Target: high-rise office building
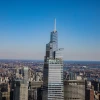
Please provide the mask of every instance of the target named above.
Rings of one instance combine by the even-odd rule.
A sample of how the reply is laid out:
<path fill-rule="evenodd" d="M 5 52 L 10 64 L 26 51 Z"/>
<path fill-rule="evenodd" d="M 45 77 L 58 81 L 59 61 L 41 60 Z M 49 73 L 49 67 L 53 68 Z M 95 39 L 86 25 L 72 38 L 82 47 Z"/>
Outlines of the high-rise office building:
<path fill-rule="evenodd" d="M 28 100 L 28 67 L 24 66 L 22 70 L 23 78 L 24 79 L 19 80 L 21 79 L 16 79 L 14 83 L 14 98 L 13 96 L 14 100 Z"/>
<path fill-rule="evenodd" d="M 94 90 L 92 89 L 86 89 L 86 99 L 84 100 L 94 100 Z"/>
<path fill-rule="evenodd" d="M 77 79 L 76 76 L 77 78 L 76 73 L 70 72 L 69 72 L 69 80 L 76 80 Z"/>
<path fill-rule="evenodd" d="M 53 32 L 51 32 L 50 41 L 47 45 L 46 43 L 46 55 L 44 59 L 44 63 L 43 76 L 43 100 L 64 100 L 63 85 L 63 62 L 61 53 L 62 49 L 58 49 L 58 34 L 56 30 L 56 18 L 55 21 L 55 27 Z"/>
<path fill-rule="evenodd" d="M 28 84 L 28 68 L 29 67 L 25 66 L 23 68 L 23 74 L 24 84 Z"/>
<path fill-rule="evenodd" d="M 64 100 L 85 100 L 85 86 L 86 82 L 83 80 L 65 80 L 64 83 Z"/>
<path fill-rule="evenodd" d="M 24 84 L 22 80 L 17 80 L 15 81 L 14 94 L 14 100 L 28 100 L 28 85 Z"/>

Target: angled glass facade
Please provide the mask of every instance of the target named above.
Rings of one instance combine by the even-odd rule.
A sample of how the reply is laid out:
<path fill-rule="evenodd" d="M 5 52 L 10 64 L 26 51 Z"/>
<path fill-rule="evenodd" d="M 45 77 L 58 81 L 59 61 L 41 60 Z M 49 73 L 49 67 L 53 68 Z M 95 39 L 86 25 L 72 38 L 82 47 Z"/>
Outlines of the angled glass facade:
<path fill-rule="evenodd" d="M 63 49 L 58 49 L 58 34 L 56 30 L 52 31 L 54 32 L 51 32 L 50 38 L 50 42 L 47 44 L 46 45 L 46 55 L 44 59 L 44 63 L 43 76 L 43 100 L 64 100 L 63 85 L 63 62 L 61 54 L 61 50 Z"/>

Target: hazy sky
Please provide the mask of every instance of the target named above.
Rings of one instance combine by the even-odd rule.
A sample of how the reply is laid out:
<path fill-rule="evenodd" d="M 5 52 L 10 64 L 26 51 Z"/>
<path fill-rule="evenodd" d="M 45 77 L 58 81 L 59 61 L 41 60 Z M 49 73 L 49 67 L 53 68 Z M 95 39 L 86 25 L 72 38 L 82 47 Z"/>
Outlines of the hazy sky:
<path fill-rule="evenodd" d="M 0 58 L 8 59 L 44 59 L 45 51 L 45 47 L 46 43 L 48 43 L 50 39 L 50 33 L 53 29 L 54 25 L 54 19 L 56 16 L 57 23 L 57 27 L 59 43 L 59 47 L 63 47 L 64 49 L 63 54 L 64 56 L 64 60 L 100 60 L 100 0 L 0 0 Z"/>

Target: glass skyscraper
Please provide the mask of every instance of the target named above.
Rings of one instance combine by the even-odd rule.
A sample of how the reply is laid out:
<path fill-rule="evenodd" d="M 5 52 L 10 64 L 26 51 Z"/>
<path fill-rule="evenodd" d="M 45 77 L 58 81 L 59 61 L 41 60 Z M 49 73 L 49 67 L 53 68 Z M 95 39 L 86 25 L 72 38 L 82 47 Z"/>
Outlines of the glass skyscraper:
<path fill-rule="evenodd" d="M 24 73 L 23 77 L 24 79 L 23 78 L 24 84 L 28 85 L 28 68 L 29 67 L 25 66 L 23 68 L 23 75 Z"/>
<path fill-rule="evenodd" d="M 58 34 L 56 30 L 56 19 L 55 21 L 55 27 L 53 33 L 52 31 L 50 37 L 50 41 L 47 45 L 46 43 L 46 55 L 44 59 L 44 63 L 43 76 L 43 100 L 64 100 L 63 84 L 63 63 L 61 51 L 62 51 L 61 47 L 59 50 L 58 47 Z"/>

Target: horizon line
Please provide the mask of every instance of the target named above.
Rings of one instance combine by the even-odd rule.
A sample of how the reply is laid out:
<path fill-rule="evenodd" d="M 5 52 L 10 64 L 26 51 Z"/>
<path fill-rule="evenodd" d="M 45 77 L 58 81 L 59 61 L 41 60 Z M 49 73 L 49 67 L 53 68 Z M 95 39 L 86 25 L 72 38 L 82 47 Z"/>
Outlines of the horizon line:
<path fill-rule="evenodd" d="M 27 60 L 40 61 L 45 61 L 41 59 L 23 59 L 11 58 L 13 59 L 9 58 L 2 58 L 4 59 L 0 58 L 0 60 Z M 89 61 L 96 62 L 100 62 L 100 60 L 62 60 L 65 61 L 82 61 L 85 62 L 83 61 L 89 62 L 87 61 L 91 62 Z"/>

